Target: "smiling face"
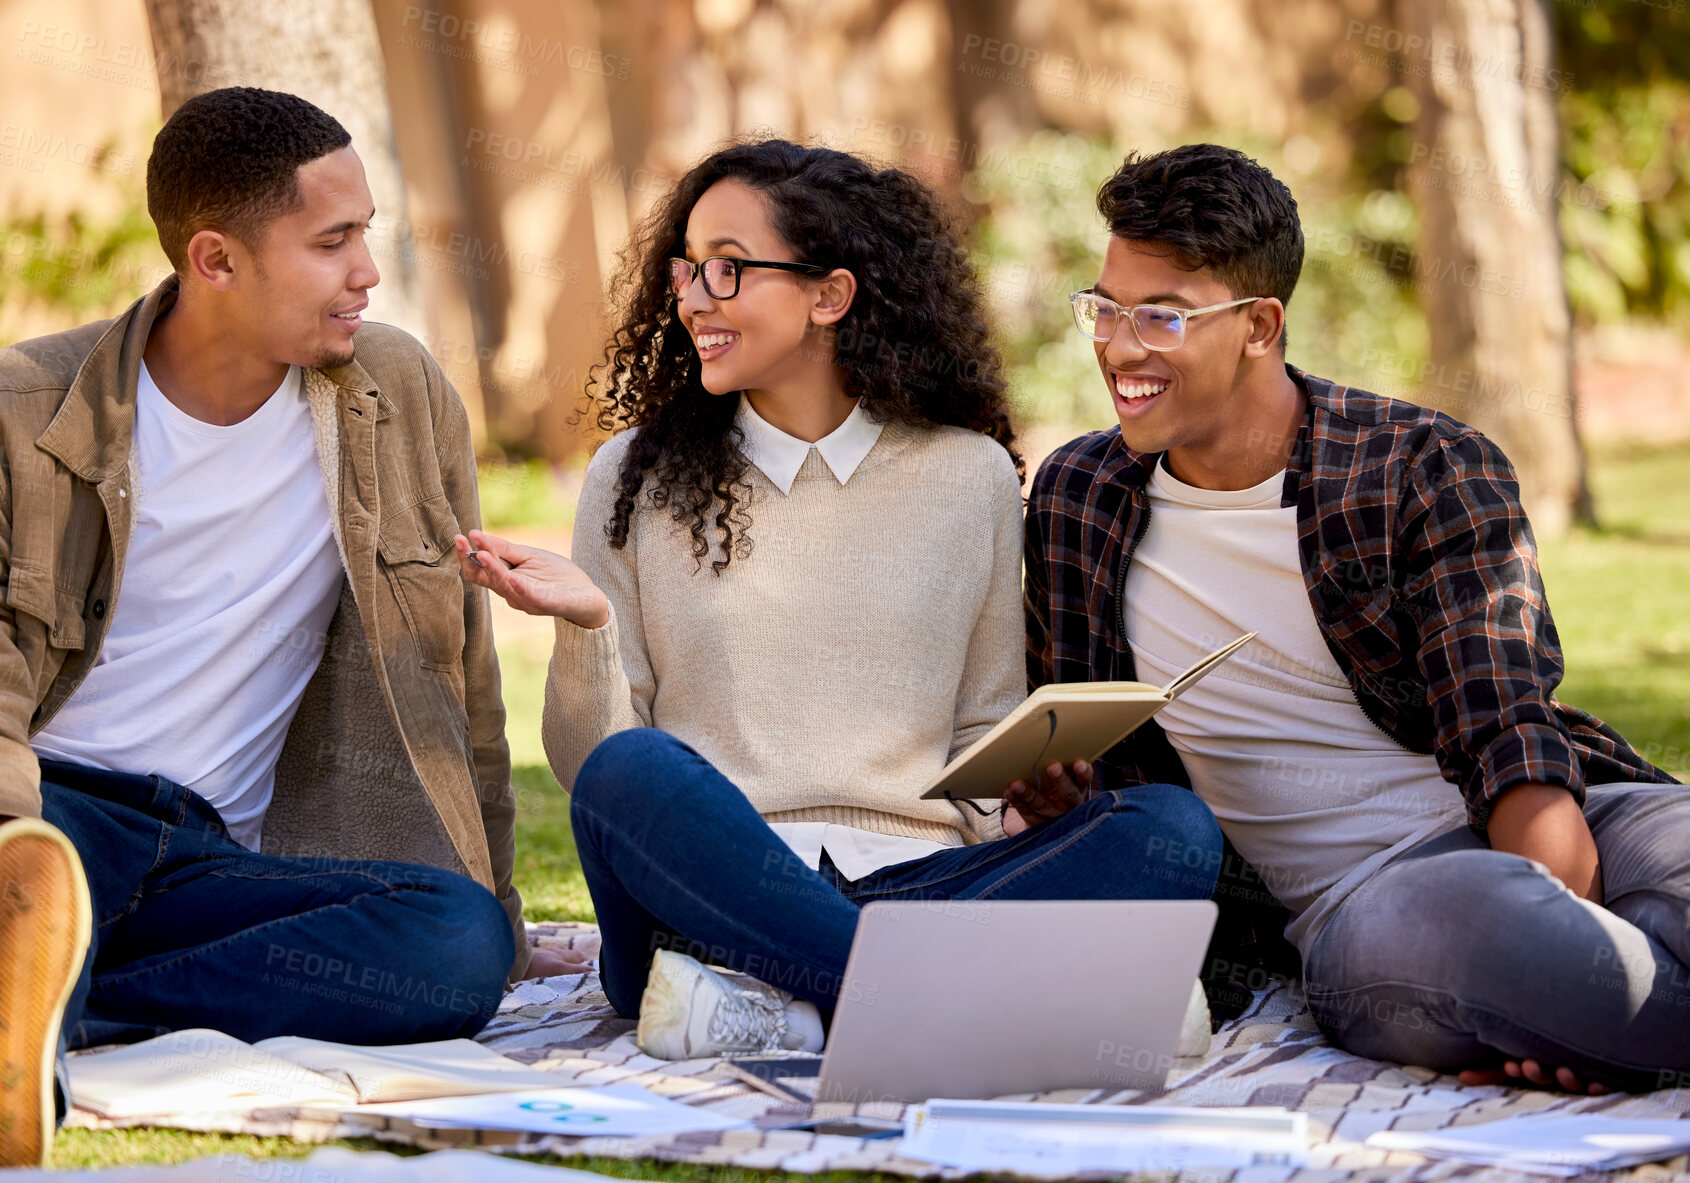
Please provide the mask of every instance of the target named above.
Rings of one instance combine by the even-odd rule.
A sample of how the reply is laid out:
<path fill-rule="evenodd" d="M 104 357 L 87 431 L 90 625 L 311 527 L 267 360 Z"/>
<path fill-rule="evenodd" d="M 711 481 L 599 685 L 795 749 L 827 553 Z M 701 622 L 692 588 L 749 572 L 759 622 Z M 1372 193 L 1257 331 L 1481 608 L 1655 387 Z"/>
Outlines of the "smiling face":
<path fill-rule="evenodd" d="M 349 147 L 333 151 L 298 168 L 297 178 L 302 207 L 269 220 L 255 244 L 249 245 L 230 235 L 220 235 L 234 281 L 223 288 L 231 298 L 226 309 L 253 350 L 273 362 L 319 368 L 342 365 L 353 359 L 353 335 L 362 324 L 360 314 L 368 302 L 367 292 L 380 278 L 364 239 L 373 213 L 373 201 L 357 154 Z"/>
<path fill-rule="evenodd" d="M 1237 381 L 1253 325 L 1252 309 L 1276 300 L 1212 312 L 1187 321 L 1184 344 L 1170 352 L 1145 350 L 1124 316 L 1110 341 L 1093 343 L 1121 425 L 1123 441 L 1133 450 L 1147 453 L 1210 448 L 1229 434 L 1238 413 Z M 1257 293 L 1233 293 L 1206 268 L 1188 272 L 1147 245 L 1112 235 L 1095 291 L 1122 305 L 1154 304 L 1183 309 L 1201 308 Z"/>
<path fill-rule="evenodd" d="M 815 285 L 801 275 L 768 268 L 743 269 L 737 295 L 720 301 L 706 293 L 702 276 L 694 279 L 685 297 L 677 301 L 677 313 L 695 343 L 701 362 L 701 380 L 705 389 L 716 395 L 779 386 L 791 370 L 810 368 L 817 360 L 832 361 L 808 356 L 820 348 L 814 336 Z M 793 250 L 774 230 L 765 198 L 745 183 L 732 179 L 716 182 L 695 203 L 688 219 L 685 238 L 686 258 L 695 263 L 714 255 L 760 260 L 796 262 Z"/>

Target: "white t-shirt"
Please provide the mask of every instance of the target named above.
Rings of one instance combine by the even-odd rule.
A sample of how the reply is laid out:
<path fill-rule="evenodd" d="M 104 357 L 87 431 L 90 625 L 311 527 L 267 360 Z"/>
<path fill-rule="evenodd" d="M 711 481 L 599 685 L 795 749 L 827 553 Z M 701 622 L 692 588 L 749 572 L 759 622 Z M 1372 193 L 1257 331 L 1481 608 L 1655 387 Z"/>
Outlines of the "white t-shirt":
<path fill-rule="evenodd" d="M 235 841 L 256 851 L 273 789 L 275 765 L 305 687 L 318 665 L 343 576 L 300 369 L 293 366 L 276 392 L 244 421 L 224 427 L 197 420 L 170 402 L 141 367 L 133 443 L 138 480 L 135 524 L 102 653 L 82 684 L 31 743 L 38 755 L 126 773 L 162 775 L 194 790 L 216 807 Z"/>
<path fill-rule="evenodd" d="M 1364 715 L 1320 633 L 1301 570 L 1295 506 L 1280 506 L 1283 474 L 1241 491 L 1210 491 L 1182 483 L 1158 463 L 1149 485 L 1150 523 L 1132 558 L 1126 582 L 1126 625 L 1140 681 L 1164 685 L 1205 654 L 1251 630 L 1259 636 L 1156 716 L 1182 760 L 1197 793 L 1214 812 L 1225 834 L 1296 917 L 1286 934 L 1306 956 L 1324 920 L 1344 897 L 1396 854 L 1433 835 L 1465 824 L 1465 805 L 1457 787 L 1444 780 L 1433 757 L 1404 750 Z"/>

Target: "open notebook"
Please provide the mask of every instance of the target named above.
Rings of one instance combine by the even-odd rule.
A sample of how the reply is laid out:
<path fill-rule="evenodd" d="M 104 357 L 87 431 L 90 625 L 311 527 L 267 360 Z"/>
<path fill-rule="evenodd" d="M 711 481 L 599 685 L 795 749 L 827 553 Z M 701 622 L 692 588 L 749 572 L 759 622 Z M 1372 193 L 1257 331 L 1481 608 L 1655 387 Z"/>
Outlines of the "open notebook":
<path fill-rule="evenodd" d="M 1051 763 L 1069 764 L 1077 760 L 1091 761 L 1102 755 L 1257 635 L 1253 631 L 1206 656 L 1164 688 L 1138 682 L 1085 682 L 1045 684 L 1025 701 L 942 770 L 922 793 L 923 799 L 946 798 L 999 799 L 1014 779 L 1038 780 L 1040 770 Z"/>
<path fill-rule="evenodd" d="M 72 1104 L 110 1118 L 313 1105 L 342 1107 L 358 1103 L 403 1101 L 556 1087 L 557 1077 L 520 1064 L 468 1039 L 366 1048 L 285 1035 L 250 1044 L 210 1029 L 188 1029 L 108 1051 L 75 1054 L 66 1059 Z"/>

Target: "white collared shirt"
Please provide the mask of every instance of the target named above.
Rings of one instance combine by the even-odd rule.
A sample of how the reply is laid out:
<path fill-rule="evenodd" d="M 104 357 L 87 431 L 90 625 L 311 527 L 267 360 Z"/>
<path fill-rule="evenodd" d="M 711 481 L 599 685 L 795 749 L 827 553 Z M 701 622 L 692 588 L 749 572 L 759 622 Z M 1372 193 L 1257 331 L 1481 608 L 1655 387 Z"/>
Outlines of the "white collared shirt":
<path fill-rule="evenodd" d="M 744 435 L 743 453 L 784 495 L 788 493 L 811 448 L 815 448 L 841 485 L 845 484 L 877 442 L 884 426 L 870 419 L 859 401 L 838 428 L 814 444 L 793 436 L 772 425 L 754 410 L 748 397 L 742 393 L 736 420 Z"/>

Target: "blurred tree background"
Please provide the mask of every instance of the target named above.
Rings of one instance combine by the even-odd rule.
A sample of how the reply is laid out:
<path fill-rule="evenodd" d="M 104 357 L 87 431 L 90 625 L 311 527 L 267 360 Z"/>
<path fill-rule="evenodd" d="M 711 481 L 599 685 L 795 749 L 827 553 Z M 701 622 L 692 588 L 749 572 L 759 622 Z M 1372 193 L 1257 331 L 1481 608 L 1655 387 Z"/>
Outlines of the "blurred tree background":
<path fill-rule="evenodd" d="M 1611 435 L 1652 416 L 1651 435 L 1690 433 L 1682 376 L 1690 304 L 1690 27 L 1685 1 L 1290 0 L 1271 6 L 1236 0 L 1173 8 L 1143 0 L 845 0 L 827 5 L 790 0 L 307 0 L 281 7 L 256 0 L 0 0 L 0 26 L 17 45 L 0 86 L 9 121 L 0 140 L 0 341 L 118 310 L 164 273 L 141 203 L 147 143 L 162 114 L 196 91 L 236 82 L 295 88 L 351 126 L 379 194 L 382 314 L 421 336 L 463 391 L 490 459 L 572 463 L 585 443 L 575 411 L 607 330 L 602 317 L 628 231 L 675 174 L 725 138 L 768 131 L 855 150 L 916 171 L 947 196 L 971 229 L 1032 448 L 1109 420 L 1063 298 L 1092 279 L 1102 242 L 1091 194 L 1124 153 L 1209 138 L 1248 150 L 1290 184 L 1303 210 L 1310 249 L 1291 317 L 1292 361 L 1319 373 L 1443 407 L 1491 432 L 1519 465 L 1539 532 L 1557 536 L 1572 514 L 1587 513 L 1579 434 Z"/>
<path fill-rule="evenodd" d="M 770 132 L 856 151 L 919 174 L 945 196 L 970 234 L 1032 458 L 1074 433 L 1113 422 L 1088 345 L 1072 331 L 1065 295 L 1095 279 L 1104 237 L 1092 195 L 1125 154 L 1208 138 L 1244 149 L 1284 179 L 1299 200 L 1309 249 L 1290 315 L 1291 361 L 1321 375 L 1443 407 L 1493 433 L 1522 470 L 1568 646 L 1599 657 L 1568 683 L 1581 705 L 1638 721 L 1674 767 L 1690 766 L 1690 627 L 1681 620 L 1690 571 L 1682 525 L 1690 408 L 1690 0 L 1214 0 L 1186 6 L 1118 0 L 301 0 L 0 0 L 0 32 L 11 46 L 0 94 L 0 343 L 117 312 L 167 273 L 144 211 L 145 156 L 163 113 L 197 90 L 238 82 L 295 88 L 352 127 L 376 185 L 387 317 L 411 328 L 453 377 L 475 419 L 489 521 L 562 547 L 588 437 L 577 414 L 619 284 L 619 253 L 631 228 L 680 171 L 726 138 Z M 544 667 L 547 635 L 502 616 L 514 719 Z M 1604 532 L 1562 534 L 1593 507 Z"/>

